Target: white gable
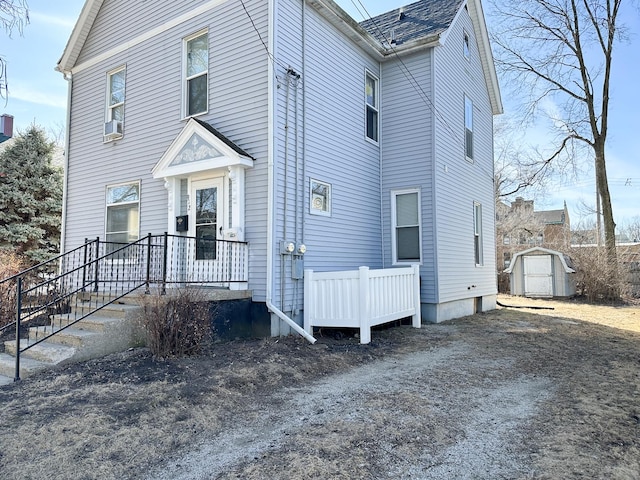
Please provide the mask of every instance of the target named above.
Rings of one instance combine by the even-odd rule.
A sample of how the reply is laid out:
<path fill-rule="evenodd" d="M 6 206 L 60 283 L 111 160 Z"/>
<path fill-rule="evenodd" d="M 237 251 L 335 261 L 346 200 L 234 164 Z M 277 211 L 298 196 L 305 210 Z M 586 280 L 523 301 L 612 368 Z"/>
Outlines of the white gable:
<path fill-rule="evenodd" d="M 241 154 L 194 119 L 190 119 L 183 129 L 169 147 L 160 160 L 152 170 L 153 178 L 162 178 L 187 175 L 198 172 L 233 166 L 241 166 L 248 168 L 253 166 L 253 159 L 246 155 Z"/>

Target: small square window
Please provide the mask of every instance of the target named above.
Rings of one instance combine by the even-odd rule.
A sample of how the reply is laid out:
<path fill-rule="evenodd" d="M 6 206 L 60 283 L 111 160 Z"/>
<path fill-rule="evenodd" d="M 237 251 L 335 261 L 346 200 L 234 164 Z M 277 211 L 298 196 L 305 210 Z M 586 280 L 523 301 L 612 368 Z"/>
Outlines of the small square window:
<path fill-rule="evenodd" d="M 310 186 L 310 214 L 329 216 L 331 215 L 331 186 L 330 184 L 311 179 Z"/>

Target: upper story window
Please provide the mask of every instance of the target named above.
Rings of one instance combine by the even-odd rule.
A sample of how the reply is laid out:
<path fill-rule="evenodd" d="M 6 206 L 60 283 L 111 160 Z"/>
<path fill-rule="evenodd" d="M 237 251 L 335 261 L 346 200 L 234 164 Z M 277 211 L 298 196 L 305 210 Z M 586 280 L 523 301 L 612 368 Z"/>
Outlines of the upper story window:
<path fill-rule="evenodd" d="M 112 71 L 107 73 L 107 95 L 105 120 L 106 122 L 104 132 L 105 140 L 113 140 L 122 137 L 122 128 L 124 120 L 125 92 L 125 87 L 126 67 L 122 66 Z"/>
<path fill-rule="evenodd" d="M 392 209 L 393 233 L 392 244 L 394 259 L 394 263 L 419 263 L 421 259 L 420 226 L 420 198 L 418 190 L 412 189 L 413 190 L 396 191 L 392 192 Z"/>
<path fill-rule="evenodd" d="M 469 98 L 465 96 L 464 101 L 464 111 L 465 133 L 465 153 L 468 160 L 473 161 L 474 156 L 473 141 L 473 102 Z"/>
<path fill-rule="evenodd" d="M 366 130 L 366 137 L 378 143 L 378 129 L 379 121 L 378 117 L 379 103 L 378 79 L 368 72 L 366 72 L 365 84 Z"/>
<path fill-rule="evenodd" d="M 209 55 L 208 32 L 204 31 L 196 34 L 190 37 L 185 38 L 184 43 L 184 90 L 183 94 L 184 100 L 184 116 L 188 117 L 208 112 L 208 71 Z"/>
<path fill-rule="evenodd" d="M 463 53 L 465 58 L 468 59 L 470 58 L 470 40 L 468 32 L 464 32 L 463 37 Z"/>

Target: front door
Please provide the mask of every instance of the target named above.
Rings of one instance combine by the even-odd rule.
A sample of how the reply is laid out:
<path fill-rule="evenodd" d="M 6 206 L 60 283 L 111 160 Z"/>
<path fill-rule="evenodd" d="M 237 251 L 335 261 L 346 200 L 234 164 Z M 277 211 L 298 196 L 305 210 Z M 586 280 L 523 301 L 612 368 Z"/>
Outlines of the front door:
<path fill-rule="evenodd" d="M 223 223 L 223 177 L 192 181 L 190 190 L 189 203 L 189 236 L 195 238 L 190 243 L 188 264 L 190 281 L 199 283 L 220 282 L 221 252 L 218 240 L 222 239 Z"/>

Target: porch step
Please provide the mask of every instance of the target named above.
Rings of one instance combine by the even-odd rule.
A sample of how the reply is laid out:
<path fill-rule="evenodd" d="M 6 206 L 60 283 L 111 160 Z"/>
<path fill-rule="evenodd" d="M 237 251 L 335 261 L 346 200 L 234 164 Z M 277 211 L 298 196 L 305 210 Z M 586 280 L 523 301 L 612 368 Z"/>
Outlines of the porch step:
<path fill-rule="evenodd" d="M 49 326 L 47 327 L 33 327 L 29 329 L 29 340 L 34 341 L 41 339 L 50 334 L 56 331 L 56 334 L 49 338 L 44 343 L 58 344 L 73 347 L 80 347 L 88 341 L 94 339 L 91 337 L 98 337 L 101 332 L 91 330 L 72 327 L 69 327 L 63 330 L 62 328 Z"/>
<path fill-rule="evenodd" d="M 101 310 L 79 321 L 67 329 L 74 329 L 95 332 L 104 332 L 112 329 L 125 322 L 125 318 L 110 316 L 108 311 L 104 310 Z M 58 330 L 69 325 L 75 321 L 75 317 L 64 314 L 62 315 L 54 315 L 52 318 L 52 322 L 55 330 Z M 45 330 L 47 328 L 51 329 L 50 325 L 49 327 L 44 327 Z M 41 327 L 33 327 L 36 328 L 43 328 Z"/>
<path fill-rule="evenodd" d="M 51 367 L 52 364 L 21 356 L 20 359 L 20 377 L 25 378 L 33 374 L 44 370 Z M 0 353 L 0 375 L 7 376 L 13 379 L 15 374 L 15 357 L 12 356 L 6 353 Z"/>
<path fill-rule="evenodd" d="M 56 344 L 45 342 L 33 346 L 21 354 L 21 364 L 23 359 L 27 358 L 50 364 L 60 364 L 72 358 L 76 352 L 76 348 L 62 344 Z M 16 343 L 14 340 L 5 342 L 5 353 L 15 357 L 16 349 Z M 21 341 L 21 348 L 27 347 L 26 342 Z"/>
<path fill-rule="evenodd" d="M 141 307 L 137 305 L 123 304 L 110 304 L 103 307 L 101 309 L 91 316 L 99 315 L 105 317 L 117 318 L 121 319 L 130 318 L 132 314 L 137 313 Z M 77 306 L 73 305 L 73 311 L 75 312 L 75 316 L 78 317 L 89 314 L 96 309 L 96 303 L 89 303 L 85 304 L 80 301 Z M 63 315 L 56 315 L 55 317 L 62 319 L 69 316 L 73 317 L 74 315 L 61 314 Z"/>

